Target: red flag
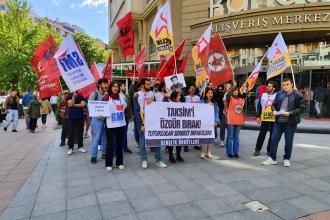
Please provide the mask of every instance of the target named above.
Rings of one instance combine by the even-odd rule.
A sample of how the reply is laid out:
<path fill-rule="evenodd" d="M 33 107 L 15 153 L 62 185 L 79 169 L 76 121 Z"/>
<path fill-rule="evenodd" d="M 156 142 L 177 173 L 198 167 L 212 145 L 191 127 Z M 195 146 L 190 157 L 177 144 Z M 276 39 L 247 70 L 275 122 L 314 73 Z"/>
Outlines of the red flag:
<path fill-rule="evenodd" d="M 175 64 L 174 62 L 176 58 L 176 62 L 178 60 L 180 56 L 186 41 L 186 39 L 185 38 L 176 49 L 175 52 L 175 59 L 173 53 L 171 56 L 160 71 L 157 78 L 164 79 L 164 77 L 168 76 L 173 75 L 173 72 L 175 68 Z"/>
<path fill-rule="evenodd" d="M 109 80 L 110 83 L 112 80 L 112 52 L 109 56 L 107 63 L 102 72 L 103 73 L 103 77 Z"/>
<path fill-rule="evenodd" d="M 80 90 L 81 95 L 86 99 L 90 96 L 91 93 L 97 90 L 97 88 L 96 83 L 93 83 L 85 87 Z M 91 66 L 91 68 L 90 69 L 96 82 L 100 79 L 100 75 L 97 68 L 95 61 Z"/>
<path fill-rule="evenodd" d="M 48 98 L 52 96 L 55 96 L 61 93 L 63 91 L 62 90 L 59 79 L 52 79 L 54 80 L 49 79 L 49 75 L 44 71 L 43 72 L 40 68 L 39 61 L 40 63 L 40 58 L 36 56 L 34 56 L 31 60 L 30 62 L 35 71 L 37 72 L 38 78 L 39 95 L 40 99 Z"/>
<path fill-rule="evenodd" d="M 187 61 L 188 57 L 188 52 L 187 52 L 178 70 L 178 73 L 184 73 L 185 71 Z"/>
<path fill-rule="evenodd" d="M 137 57 L 136 57 L 134 61 L 136 66 L 136 70 L 137 70 L 139 76 L 138 81 L 140 81 L 144 76 L 144 72 L 145 56 L 145 47 L 143 47 L 143 48 L 139 53 Z"/>
<path fill-rule="evenodd" d="M 234 78 L 234 74 L 232 68 L 226 49 L 220 36 L 221 35 L 216 35 L 211 41 L 210 43 L 208 61 L 208 67 L 210 75 L 210 81 L 211 81 L 214 88 L 221 84 L 233 79 Z"/>
<path fill-rule="evenodd" d="M 52 81 L 53 80 L 58 78 L 62 75 L 61 74 L 58 68 L 56 61 L 53 56 L 56 52 L 58 48 L 54 39 L 52 35 L 48 35 L 39 45 L 35 50 L 34 53 L 34 57 L 38 57 L 38 71 L 36 70 L 37 73 L 44 72 L 43 75 L 46 74 L 48 75 L 48 80 Z"/>
<path fill-rule="evenodd" d="M 129 13 L 117 22 L 117 24 L 119 31 L 119 38 L 121 45 L 122 52 L 122 56 L 123 58 L 127 56 L 135 54 L 134 53 L 134 37 L 132 21 L 132 15 L 130 11 Z"/>

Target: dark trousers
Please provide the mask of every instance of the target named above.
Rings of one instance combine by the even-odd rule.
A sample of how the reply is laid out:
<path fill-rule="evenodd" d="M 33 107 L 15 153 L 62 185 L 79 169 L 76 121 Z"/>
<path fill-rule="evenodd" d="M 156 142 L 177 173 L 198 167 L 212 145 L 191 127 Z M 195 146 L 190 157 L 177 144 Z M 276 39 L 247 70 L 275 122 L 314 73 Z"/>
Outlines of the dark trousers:
<path fill-rule="evenodd" d="M 47 114 L 42 114 L 41 120 L 42 118 L 42 124 L 46 124 L 47 118 Z"/>
<path fill-rule="evenodd" d="M 296 124 L 282 123 L 275 123 L 274 126 L 272 135 L 271 139 L 270 152 L 270 157 L 274 160 L 276 160 L 276 156 L 279 142 L 283 133 L 284 133 L 285 137 L 285 152 L 284 159 L 290 160 L 292 152 L 293 140 L 295 131 L 297 127 L 297 125 Z"/>
<path fill-rule="evenodd" d="M 84 123 L 84 119 L 70 119 L 69 117 L 68 122 L 68 143 L 69 149 L 73 149 L 75 140 L 76 139 L 78 143 L 78 148 L 84 147 L 83 146 L 83 141 Z"/>
<path fill-rule="evenodd" d="M 271 153 L 270 152 L 271 137 L 272 135 L 273 130 L 274 122 L 261 122 L 260 131 L 257 139 L 256 146 L 255 150 L 257 151 L 261 151 L 266 135 L 269 130 L 270 132 L 270 136 L 268 140 L 267 149 L 267 154 Z"/>
<path fill-rule="evenodd" d="M 105 163 L 106 167 L 112 167 L 113 163 L 114 149 L 116 152 L 116 166 L 124 165 L 123 164 L 123 153 L 124 137 L 123 139 L 125 127 L 119 127 L 117 128 L 107 128 L 106 132 L 107 136 L 107 141 L 106 156 Z M 114 138 L 116 141 L 116 143 L 113 143 Z M 115 144 L 115 148 L 114 146 Z"/>
<path fill-rule="evenodd" d="M 55 114 L 56 114 L 57 108 L 57 104 L 52 104 L 51 106 L 54 113 Z"/>
<path fill-rule="evenodd" d="M 227 119 L 225 115 L 223 115 L 222 120 L 220 122 L 220 140 L 223 141 L 225 140 L 225 135 L 227 124 Z"/>
<path fill-rule="evenodd" d="M 123 149 L 127 151 L 128 149 L 129 151 L 128 146 L 128 141 L 127 137 L 128 129 L 129 122 L 130 121 L 126 120 L 127 123 L 125 127 L 124 126 L 124 131 L 123 140 L 124 138 L 123 143 Z"/>
<path fill-rule="evenodd" d="M 169 154 L 170 157 L 173 156 L 173 148 L 175 147 L 171 146 L 167 146 L 167 147 Z M 177 157 L 181 156 L 181 146 L 176 146 L 176 153 Z"/>
<path fill-rule="evenodd" d="M 65 141 L 68 136 L 68 118 L 62 118 L 62 126 L 61 139 L 61 143 L 65 143 Z"/>
<path fill-rule="evenodd" d="M 39 119 L 35 118 L 30 118 L 29 123 L 29 128 L 31 131 L 35 131 L 35 129 L 37 125 L 37 120 Z"/>

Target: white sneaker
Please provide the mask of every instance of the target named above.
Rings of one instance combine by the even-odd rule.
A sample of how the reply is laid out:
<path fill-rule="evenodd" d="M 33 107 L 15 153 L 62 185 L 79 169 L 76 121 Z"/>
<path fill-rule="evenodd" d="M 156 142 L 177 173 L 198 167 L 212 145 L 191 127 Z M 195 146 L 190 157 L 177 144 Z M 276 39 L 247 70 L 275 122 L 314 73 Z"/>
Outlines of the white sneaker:
<path fill-rule="evenodd" d="M 98 145 L 98 151 L 101 151 L 101 145 Z"/>
<path fill-rule="evenodd" d="M 213 158 L 213 155 L 210 153 L 208 153 L 207 156 L 210 160 L 211 159 Z"/>
<path fill-rule="evenodd" d="M 45 129 L 47 127 L 44 125 L 42 125 L 42 129 Z"/>
<path fill-rule="evenodd" d="M 77 150 L 82 153 L 86 153 L 87 151 L 83 148 L 82 147 Z"/>
<path fill-rule="evenodd" d="M 215 139 L 214 142 L 215 143 L 219 143 L 220 142 L 219 139 Z"/>
<path fill-rule="evenodd" d="M 277 163 L 277 161 L 275 161 L 270 157 L 268 157 L 267 160 L 263 161 L 262 164 L 263 165 L 276 165 Z"/>
<path fill-rule="evenodd" d="M 106 167 L 106 171 L 112 171 L 112 167 Z"/>
<path fill-rule="evenodd" d="M 201 159 L 205 159 L 205 153 L 201 153 L 201 157 L 200 155 Z"/>
<path fill-rule="evenodd" d="M 148 167 L 147 161 L 143 161 L 141 166 L 144 170 L 145 169 Z"/>
<path fill-rule="evenodd" d="M 124 165 L 120 165 L 118 167 L 120 170 L 124 170 L 125 169 Z"/>
<path fill-rule="evenodd" d="M 224 147 L 225 146 L 224 141 L 221 141 L 220 143 L 220 147 Z"/>
<path fill-rule="evenodd" d="M 70 148 L 67 153 L 67 155 L 71 155 L 73 152 L 72 148 L 71 150 Z"/>
<path fill-rule="evenodd" d="M 286 159 L 284 161 L 284 167 L 290 167 L 291 165 L 290 161 Z"/>
<path fill-rule="evenodd" d="M 167 168 L 167 165 L 163 162 L 161 161 L 157 163 L 156 162 L 156 166 L 163 168 Z"/>

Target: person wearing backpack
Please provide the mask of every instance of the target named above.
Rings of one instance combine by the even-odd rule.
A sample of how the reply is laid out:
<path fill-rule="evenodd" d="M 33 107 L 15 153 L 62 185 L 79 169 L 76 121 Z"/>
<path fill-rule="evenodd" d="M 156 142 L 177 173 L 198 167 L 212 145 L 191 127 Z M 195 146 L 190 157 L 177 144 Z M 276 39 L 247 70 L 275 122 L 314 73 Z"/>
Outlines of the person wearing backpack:
<path fill-rule="evenodd" d="M 93 117 L 91 122 L 92 130 L 92 144 L 90 152 L 91 158 L 91 163 L 96 165 L 97 161 L 98 149 L 98 145 L 101 139 L 102 151 L 102 159 L 105 159 L 106 151 L 106 147 L 107 141 L 106 137 L 105 118 L 103 117 Z M 106 94 L 108 87 L 108 80 L 104 78 L 102 78 L 98 80 L 97 84 L 98 90 L 97 90 L 90 95 L 89 100 L 98 101 L 102 101 L 104 97 Z"/>

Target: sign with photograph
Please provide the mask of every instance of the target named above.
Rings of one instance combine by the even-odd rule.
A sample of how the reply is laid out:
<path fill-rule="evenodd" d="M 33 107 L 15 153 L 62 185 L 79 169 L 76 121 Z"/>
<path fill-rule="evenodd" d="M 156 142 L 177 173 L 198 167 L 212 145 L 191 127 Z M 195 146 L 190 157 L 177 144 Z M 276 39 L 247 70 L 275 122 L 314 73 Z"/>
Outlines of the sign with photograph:
<path fill-rule="evenodd" d="M 168 146 L 194 146 L 202 144 L 212 144 L 215 136 L 214 131 L 214 107 L 208 104 L 190 103 L 160 102 L 153 103 L 145 106 L 145 143 L 147 147 Z"/>
<path fill-rule="evenodd" d="M 181 88 L 185 88 L 186 86 L 186 85 L 183 73 L 180 73 L 180 74 L 169 76 L 164 78 L 166 86 L 166 88 L 167 88 L 172 91 L 173 90 Z"/>

